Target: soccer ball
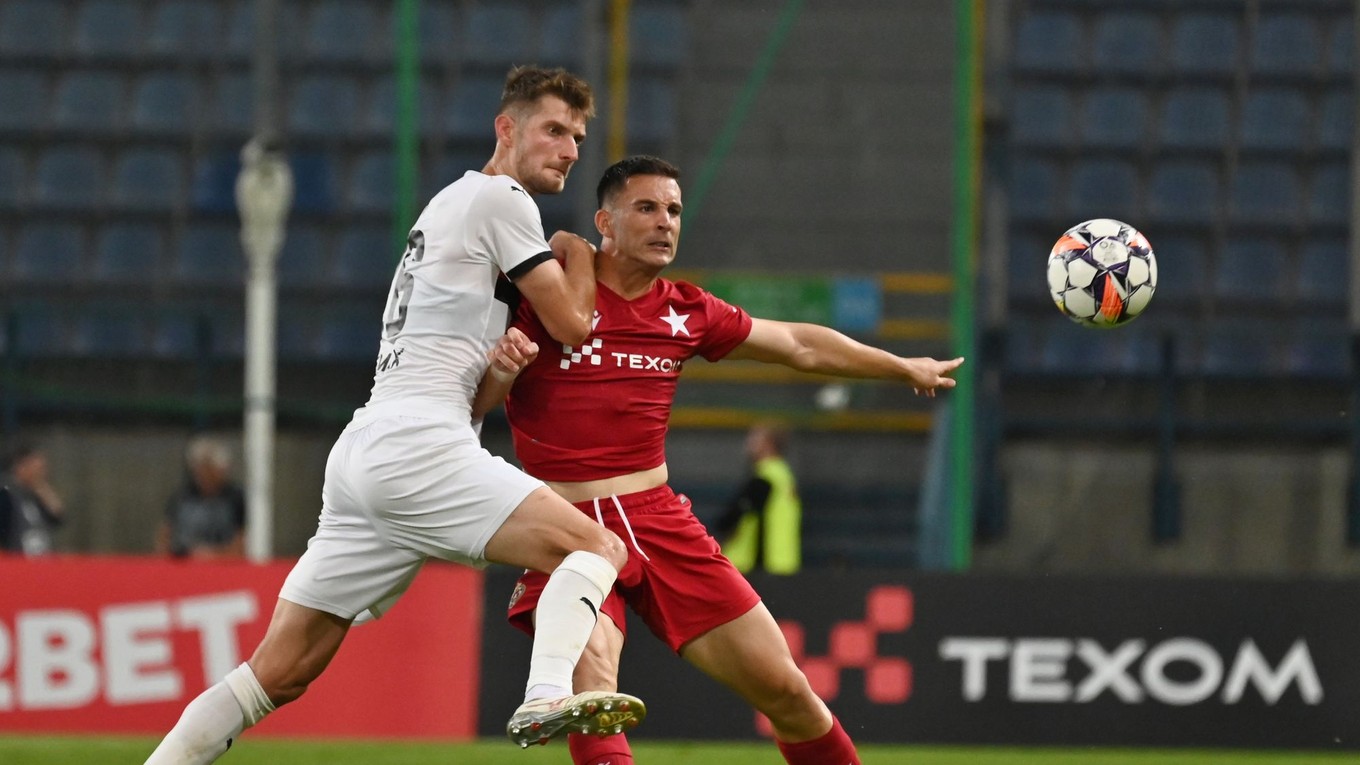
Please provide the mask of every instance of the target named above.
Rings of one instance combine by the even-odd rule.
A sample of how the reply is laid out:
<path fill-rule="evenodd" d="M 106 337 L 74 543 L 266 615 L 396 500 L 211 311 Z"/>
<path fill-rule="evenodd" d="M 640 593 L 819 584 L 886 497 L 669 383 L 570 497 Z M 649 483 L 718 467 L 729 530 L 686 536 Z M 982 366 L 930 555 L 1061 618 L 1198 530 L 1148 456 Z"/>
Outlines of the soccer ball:
<path fill-rule="evenodd" d="M 1101 218 L 1086 221 L 1071 228 L 1059 239 L 1050 252 L 1047 270 L 1048 283 L 1051 296 L 1060 311 L 1079 324 L 1092 327 L 1109 328 L 1128 322 L 1143 312 L 1154 294 L 1157 282 L 1157 263 L 1149 242 L 1139 231 L 1121 221 Z"/>

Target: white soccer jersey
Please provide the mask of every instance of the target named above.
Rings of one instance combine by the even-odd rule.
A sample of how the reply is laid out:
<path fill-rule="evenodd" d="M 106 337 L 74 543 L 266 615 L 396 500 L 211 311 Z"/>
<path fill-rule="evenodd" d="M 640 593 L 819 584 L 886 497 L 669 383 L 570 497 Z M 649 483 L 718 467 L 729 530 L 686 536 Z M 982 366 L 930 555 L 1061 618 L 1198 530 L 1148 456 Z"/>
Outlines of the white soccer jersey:
<path fill-rule="evenodd" d="M 540 212 L 529 194 L 512 178 L 471 171 L 436 195 L 420 215 L 409 235 L 408 245 L 395 274 L 384 313 L 382 341 L 369 404 L 399 405 L 410 400 L 413 415 L 420 413 L 420 401 L 467 411 L 488 363 L 487 352 L 508 327 L 509 305 L 496 299 L 496 282 L 500 272 L 514 278 L 553 256 L 543 234 Z"/>

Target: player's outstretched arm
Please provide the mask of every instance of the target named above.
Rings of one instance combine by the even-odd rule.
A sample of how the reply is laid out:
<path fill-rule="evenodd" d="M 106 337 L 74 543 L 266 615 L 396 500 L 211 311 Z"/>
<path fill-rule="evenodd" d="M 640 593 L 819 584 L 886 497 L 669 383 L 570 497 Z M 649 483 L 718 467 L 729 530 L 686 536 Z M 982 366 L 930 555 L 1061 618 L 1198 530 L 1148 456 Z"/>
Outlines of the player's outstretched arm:
<path fill-rule="evenodd" d="M 472 421 L 480 421 L 490 411 L 504 402 L 519 372 L 535 359 L 539 350 L 538 346 L 516 327 L 510 327 L 506 333 L 488 353 L 490 363 L 475 395 L 472 406 Z"/>
<path fill-rule="evenodd" d="M 527 298 L 550 335 L 558 341 L 568 345 L 580 345 L 588 337 L 595 307 L 596 279 L 594 263 L 597 248 L 580 236 L 560 230 L 549 241 L 556 261 L 541 264 L 518 278 L 515 283 L 520 292 Z"/>
<path fill-rule="evenodd" d="M 926 357 L 912 358 L 900 357 L 878 348 L 860 343 L 833 329 L 813 324 L 784 322 L 753 318 L 751 332 L 745 341 L 725 357 L 731 359 L 748 359 L 784 365 L 800 371 L 856 378 L 898 379 L 910 385 L 918 392 L 932 397 L 937 389 L 954 387 L 955 382 L 950 375 L 965 361 L 962 357 L 944 361 Z"/>

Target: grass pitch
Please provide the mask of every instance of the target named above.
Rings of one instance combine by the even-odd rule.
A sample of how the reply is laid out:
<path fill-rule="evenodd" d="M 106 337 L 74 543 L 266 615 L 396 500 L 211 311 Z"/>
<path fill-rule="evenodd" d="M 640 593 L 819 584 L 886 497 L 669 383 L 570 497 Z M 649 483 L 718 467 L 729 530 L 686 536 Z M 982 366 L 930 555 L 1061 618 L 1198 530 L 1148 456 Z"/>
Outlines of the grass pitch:
<path fill-rule="evenodd" d="M 559 743 L 520 751 L 507 741 L 494 740 L 465 743 L 414 743 L 395 741 L 305 741 L 245 738 L 219 761 L 225 765 L 360 765 L 448 765 L 455 762 L 482 765 L 571 765 L 566 746 Z M 858 747 L 865 765 L 1154 765 L 1326 765 L 1360 761 L 1355 752 L 1330 753 L 1240 751 L 992 748 L 862 745 Z M 7 765 L 70 765 L 142 763 L 156 745 L 156 739 L 131 737 L 52 736 L 40 737 L 0 736 L 0 763 Z M 647 765 L 784 765 L 774 745 L 762 743 L 639 742 L 632 744 L 638 761 Z"/>

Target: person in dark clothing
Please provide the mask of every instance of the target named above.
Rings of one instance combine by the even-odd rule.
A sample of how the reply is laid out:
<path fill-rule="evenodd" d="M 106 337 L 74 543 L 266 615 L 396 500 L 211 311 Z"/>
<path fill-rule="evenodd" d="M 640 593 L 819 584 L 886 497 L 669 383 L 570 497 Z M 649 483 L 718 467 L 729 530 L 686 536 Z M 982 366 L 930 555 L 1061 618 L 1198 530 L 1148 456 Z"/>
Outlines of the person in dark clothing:
<path fill-rule="evenodd" d="M 45 451 L 33 444 L 21 443 L 11 449 L 4 463 L 4 472 L 0 479 L 0 551 L 30 556 L 49 554 L 54 550 L 53 532 L 63 521 L 64 503 L 49 481 L 47 460 Z"/>
<path fill-rule="evenodd" d="M 157 537 L 157 551 L 177 557 L 210 558 L 240 558 L 244 552 L 245 503 L 242 491 L 231 479 L 232 460 L 228 448 L 218 440 L 201 436 L 191 441 L 186 451 L 186 465 L 188 476 L 185 484 L 167 503 L 165 517 Z"/>

